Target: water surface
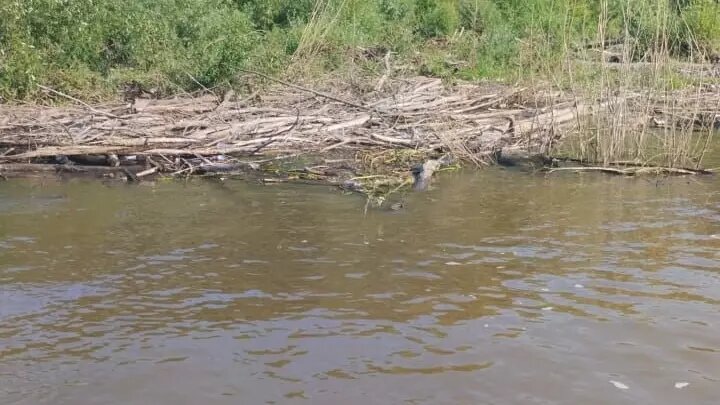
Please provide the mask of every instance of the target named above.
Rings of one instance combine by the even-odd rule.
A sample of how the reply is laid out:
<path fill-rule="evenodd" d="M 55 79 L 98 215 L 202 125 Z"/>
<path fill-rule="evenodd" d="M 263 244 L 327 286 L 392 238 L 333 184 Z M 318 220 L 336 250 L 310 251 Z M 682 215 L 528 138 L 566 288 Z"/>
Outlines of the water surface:
<path fill-rule="evenodd" d="M 236 182 L 165 183 L 123 186 L 84 181 L 16 180 L 0 183 L 0 402 L 4 404 L 261 404 L 265 403 L 360 404 L 640 404 L 716 404 L 720 396 L 720 187 L 714 178 L 639 179 L 589 175 L 541 176 L 498 170 L 447 175 L 428 192 L 408 195 L 404 210 L 363 212 L 364 201 L 323 187 L 260 186 Z"/>

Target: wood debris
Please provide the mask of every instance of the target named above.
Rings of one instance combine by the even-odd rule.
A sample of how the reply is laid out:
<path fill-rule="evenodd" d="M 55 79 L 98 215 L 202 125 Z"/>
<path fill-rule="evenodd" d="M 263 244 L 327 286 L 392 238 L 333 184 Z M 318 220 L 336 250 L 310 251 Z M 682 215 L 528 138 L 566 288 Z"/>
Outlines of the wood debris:
<path fill-rule="evenodd" d="M 214 95 L 157 100 L 136 99 L 131 111 L 123 104 L 91 106 L 70 96 L 77 106 L 46 107 L 0 105 L 0 162 L 29 163 L 59 156 L 100 155 L 165 157 L 172 161 L 185 157 L 245 157 L 287 152 L 321 152 L 333 149 L 393 149 L 404 148 L 469 155 L 486 156 L 488 152 L 511 145 L 537 146 L 549 142 L 548 136 L 558 133 L 558 129 L 574 126 L 578 115 L 586 109 L 566 100 L 548 100 L 538 103 L 536 98 L 507 87 L 464 83 L 448 87 L 435 78 L 416 78 L 396 81 L 387 80 L 383 87 L 389 90 L 360 97 L 349 94 L 332 94 L 283 82 L 263 95 L 250 99 L 235 99 L 232 94 L 219 101 Z M 155 171 L 166 172 L 163 166 Z"/>

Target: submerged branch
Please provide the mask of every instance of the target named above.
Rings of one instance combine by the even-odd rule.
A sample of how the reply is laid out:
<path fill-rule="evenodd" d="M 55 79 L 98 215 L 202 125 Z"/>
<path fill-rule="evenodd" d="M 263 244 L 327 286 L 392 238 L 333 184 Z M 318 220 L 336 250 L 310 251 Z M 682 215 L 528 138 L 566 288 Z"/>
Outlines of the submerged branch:
<path fill-rule="evenodd" d="M 611 174 L 630 176 L 641 174 L 655 174 L 678 175 L 703 175 L 712 174 L 712 171 L 699 169 L 698 170 L 692 169 L 667 167 L 653 166 L 641 166 L 635 167 L 619 168 L 596 166 L 577 166 L 573 167 L 563 167 L 547 169 L 547 173 L 551 174 L 551 173 L 564 171 L 581 172 L 601 172 Z"/>

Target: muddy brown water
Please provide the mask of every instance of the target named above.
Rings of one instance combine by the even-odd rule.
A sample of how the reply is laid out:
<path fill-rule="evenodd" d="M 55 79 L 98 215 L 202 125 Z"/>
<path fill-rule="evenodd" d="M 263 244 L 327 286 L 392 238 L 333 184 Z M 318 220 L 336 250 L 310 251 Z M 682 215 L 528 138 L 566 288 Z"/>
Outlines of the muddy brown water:
<path fill-rule="evenodd" d="M 493 169 L 481 173 L 446 174 L 429 192 L 408 195 L 404 210 L 363 212 L 364 201 L 323 187 L 201 182 L 110 186 L 91 181 L 12 180 L 0 183 L 0 403 L 5 404 L 462 404 L 716 404 L 720 399 L 720 187 L 716 178 L 634 179 L 591 174 L 539 176 Z"/>

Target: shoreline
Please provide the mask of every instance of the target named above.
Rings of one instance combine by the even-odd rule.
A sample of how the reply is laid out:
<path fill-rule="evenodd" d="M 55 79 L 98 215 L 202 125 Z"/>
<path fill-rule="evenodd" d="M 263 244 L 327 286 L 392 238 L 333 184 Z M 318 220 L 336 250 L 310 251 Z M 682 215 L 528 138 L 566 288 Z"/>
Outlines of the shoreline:
<path fill-rule="evenodd" d="M 209 93 L 193 98 L 154 99 L 139 91 L 126 98 L 127 103 L 116 102 L 95 106 L 48 88 L 49 92 L 76 105 L 51 107 L 0 105 L 0 173 L 3 177 L 33 174 L 76 173 L 138 181 L 159 176 L 182 177 L 198 175 L 219 177 L 249 175 L 280 181 L 294 179 L 345 185 L 354 180 L 353 190 L 372 195 L 408 186 L 411 168 L 437 159 L 481 166 L 504 160 L 538 169 L 553 169 L 552 151 L 566 136 L 583 130 L 585 121 L 616 115 L 618 110 L 626 111 L 621 125 L 652 125 L 656 127 L 696 125 L 696 117 L 662 109 L 660 104 L 644 117 L 631 116 L 651 104 L 633 107 L 640 94 L 585 101 L 571 93 L 515 87 L 501 84 L 460 82 L 450 85 L 429 77 L 382 78 L 382 87 L 368 83 L 368 90 L 360 90 L 338 83 L 326 83 L 315 89 L 274 79 L 278 84 L 261 93 L 239 96 L 232 92 L 221 95 Z M 701 167 L 660 167 L 653 171 L 646 162 L 622 163 L 620 168 L 586 162 L 565 165 L 561 170 L 588 169 L 617 174 L 705 174 Z M 704 97 L 716 97 L 710 89 Z"/>

